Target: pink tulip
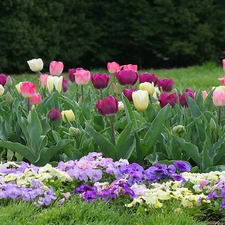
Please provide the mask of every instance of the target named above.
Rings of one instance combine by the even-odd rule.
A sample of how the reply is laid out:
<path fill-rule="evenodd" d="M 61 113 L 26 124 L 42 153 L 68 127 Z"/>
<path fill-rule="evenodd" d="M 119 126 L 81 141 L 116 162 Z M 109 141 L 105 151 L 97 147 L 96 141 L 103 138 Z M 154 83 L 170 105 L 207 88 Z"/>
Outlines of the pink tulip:
<path fill-rule="evenodd" d="M 20 87 L 21 95 L 25 98 L 29 98 L 33 97 L 36 93 L 36 87 L 37 85 L 31 82 L 22 82 Z"/>
<path fill-rule="evenodd" d="M 159 97 L 159 99 L 158 99 L 160 103 L 160 105 L 162 108 L 168 104 L 169 104 L 173 107 L 175 107 L 175 106 L 177 102 L 177 98 L 176 93 L 169 94 L 165 93 L 162 93 Z"/>
<path fill-rule="evenodd" d="M 55 74 L 55 76 L 59 76 L 63 71 L 64 67 L 64 64 L 62 62 L 52 61 L 50 64 L 49 68 L 50 74 L 54 76 Z"/>
<path fill-rule="evenodd" d="M 74 73 L 76 82 L 78 85 L 84 85 L 88 84 L 88 83 L 90 80 L 91 79 L 91 75 L 89 71 L 81 69 L 82 70 L 79 70 Z"/>
<path fill-rule="evenodd" d="M 44 88 L 46 88 L 47 84 L 47 80 L 49 75 L 47 74 L 41 74 L 39 77 L 40 83 L 41 81 L 41 86 Z"/>
<path fill-rule="evenodd" d="M 76 83 L 75 78 L 74 72 L 75 73 L 80 70 L 83 70 L 83 68 L 71 68 L 73 69 L 69 69 L 68 72 L 68 76 L 69 80 L 73 83 Z"/>
<path fill-rule="evenodd" d="M 107 68 L 109 72 L 110 73 L 114 73 L 119 72 L 121 68 L 119 64 L 115 62 L 108 62 L 107 64 Z"/>
<path fill-rule="evenodd" d="M 225 59 L 222 60 L 223 69 L 225 72 Z"/>
<path fill-rule="evenodd" d="M 40 93 L 36 93 L 33 97 L 29 98 L 29 103 L 34 105 L 39 104 L 42 100 Z"/>
<path fill-rule="evenodd" d="M 123 70 L 131 70 L 132 71 L 137 72 L 138 68 L 138 66 L 137 65 L 129 64 L 128 65 L 124 65 L 122 66 Z"/>
<path fill-rule="evenodd" d="M 117 98 L 116 98 L 112 96 L 108 96 L 107 98 L 103 98 L 103 99 L 98 101 L 96 105 L 97 108 L 100 114 L 102 114 L 104 116 L 108 115 L 112 115 L 116 113 L 118 110 L 118 102 Z"/>
<path fill-rule="evenodd" d="M 224 106 L 225 104 L 225 91 L 214 91 L 213 94 L 213 101 L 214 105 L 219 106 Z"/>
<path fill-rule="evenodd" d="M 202 92 L 203 102 L 205 100 L 208 95 L 207 91 L 203 90 Z"/>
<path fill-rule="evenodd" d="M 224 86 L 225 84 L 225 76 L 222 78 L 218 78 L 218 81 L 219 79 Z"/>

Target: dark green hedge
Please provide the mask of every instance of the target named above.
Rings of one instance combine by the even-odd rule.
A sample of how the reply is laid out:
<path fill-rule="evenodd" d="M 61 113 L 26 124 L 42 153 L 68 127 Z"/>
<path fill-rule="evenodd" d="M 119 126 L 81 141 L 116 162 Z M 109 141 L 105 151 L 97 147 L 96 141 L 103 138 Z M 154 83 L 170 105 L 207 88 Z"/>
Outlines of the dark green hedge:
<path fill-rule="evenodd" d="M 41 57 L 44 61 L 47 69 L 49 62 L 53 60 L 64 61 L 66 69 L 73 67 L 78 67 L 82 66 L 88 69 L 101 67 L 105 67 L 108 61 L 116 61 L 121 64 L 134 63 L 138 64 L 140 68 L 183 66 L 198 64 L 210 60 L 219 62 L 225 55 L 225 1 L 209 0 L 117 0 L 110 1 L 101 0 L 32 0 L 9 0 L 0 2 L 0 72 L 15 73 L 29 71 L 26 61 L 33 58 Z"/>

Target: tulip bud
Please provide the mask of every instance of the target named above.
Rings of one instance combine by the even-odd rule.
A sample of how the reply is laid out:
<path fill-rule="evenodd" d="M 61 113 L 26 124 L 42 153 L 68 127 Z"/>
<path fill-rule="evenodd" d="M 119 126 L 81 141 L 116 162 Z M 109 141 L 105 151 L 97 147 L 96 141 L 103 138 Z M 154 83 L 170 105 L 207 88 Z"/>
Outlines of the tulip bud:
<path fill-rule="evenodd" d="M 74 127 L 70 127 L 69 130 L 69 132 L 70 136 L 75 137 L 79 135 L 80 134 L 80 130 L 79 129 Z"/>
<path fill-rule="evenodd" d="M 119 101 L 118 104 L 118 110 L 123 110 L 124 109 L 124 105 L 122 101 Z"/>
<path fill-rule="evenodd" d="M 31 111 L 30 109 L 27 117 L 27 120 L 29 124 L 31 121 Z"/>
<path fill-rule="evenodd" d="M 11 93 L 8 91 L 6 94 L 6 102 L 10 104 L 14 101 L 13 100 Z"/>
<path fill-rule="evenodd" d="M 75 121 L 75 116 L 72 110 L 65 110 L 61 112 L 63 122 L 66 122 L 66 117 L 68 121 L 73 122 Z"/>
<path fill-rule="evenodd" d="M 13 81 L 11 77 L 9 76 L 7 76 L 7 79 L 5 85 L 9 87 L 11 87 L 13 85 Z"/>
<path fill-rule="evenodd" d="M 1 97 L 4 93 L 4 88 L 0 83 L 0 95 Z"/>
<path fill-rule="evenodd" d="M 216 123 L 212 117 L 210 120 L 210 129 L 211 131 L 215 131 L 217 127 Z"/>
<path fill-rule="evenodd" d="M 175 135 L 176 133 L 176 135 L 181 137 L 182 136 L 186 133 L 186 130 L 184 126 L 182 125 L 178 125 L 174 127 L 173 128 L 172 130 Z"/>
<path fill-rule="evenodd" d="M 60 119 L 61 115 L 61 114 L 58 108 L 52 108 L 49 113 L 48 116 L 48 118 L 52 121 L 56 121 Z"/>

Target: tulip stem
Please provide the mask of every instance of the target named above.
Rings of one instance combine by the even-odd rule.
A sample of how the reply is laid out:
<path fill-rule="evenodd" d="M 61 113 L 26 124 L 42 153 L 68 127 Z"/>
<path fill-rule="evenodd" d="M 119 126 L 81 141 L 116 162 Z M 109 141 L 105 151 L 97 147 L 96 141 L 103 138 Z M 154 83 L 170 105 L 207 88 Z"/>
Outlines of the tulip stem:
<path fill-rule="evenodd" d="M 109 116 L 110 121 L 111 125 L 111 130 L 112 134 L 111 137 L 112 143 L 115 147 L 115 136 L 114 123 L 113 116 Z"/>
<path fill-rule="evenodd" d="M 220 127 L 221 114 L 222 108 L 223 107 L 219 106 L 218 115 L 218 124 Z"/>
<path fill-rule="evenodd" d="M 29 114 L 30 109 L 30 105 L 29 98 L 27 98 L 27 110 Z"/>
<path fill-rule="evenodd" d="M 84 96 L 83 85 L 81 85 L 81 90 L 82 100 L 82 104 L 84 101 Z"/>
<path fill-rule="evenodd" d="M 142 126 L 143 116 L 143 111 L 140 111 L 140 126 Z"/>
<path fill-rule="evenodd" d="M 103 96 L 102 89 L 100 89 L 100 94 L 102 100 L 103 98 Z"/>

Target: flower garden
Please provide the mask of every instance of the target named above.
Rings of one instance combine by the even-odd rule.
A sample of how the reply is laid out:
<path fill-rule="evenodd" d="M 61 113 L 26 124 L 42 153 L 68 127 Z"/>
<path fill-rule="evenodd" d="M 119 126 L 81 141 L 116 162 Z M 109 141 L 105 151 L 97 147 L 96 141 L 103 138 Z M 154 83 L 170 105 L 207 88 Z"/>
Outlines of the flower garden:
<path fill-rule="evenodd" d="M 31 81 L 23 81 L 18 83 L 11 77 L 0 73 L 0 96 L 1 100 L 0 121 L 1 125 L 0 136 L 0 153 L 1 157 L 0 172 L 0 204 L 17 201 L 31 202 L 38 207 L 46 207 L 65 204 L 75 195 L 79 196 L 85 202 L 101 201 L 107 203 L 123 198 L 123 205 L 127 208 L 133 208 L 144 207 L 146 211 L 156 208 L 163 208 L 166 202 L 178 202 L 181 208 L 193 208 L 208 209 L 213 213 L 222 215 L 225 207 L 225 119 L 223 106 L 225 105 L 225 78 L 218 78 L 222 85 L 214 88 L 209 93 L 201 90 L 196 91 L 187 87 L 183 90 L 179 90 L 175 87 L 173 79 L 165 78 L 159 79 L 156 74 L 138 73 L 137 65 L 128 64 L 122 66 L 115 62 L 109 62 L 107 66 L 108 74 L 104 73 L 93 74 L 82 68 L 69 69 L 67 77 L 62 75 L 64 68 L 63 62 L 50 62 L 48 74 L 40 73 L 43 69 L 43 62 L 40 58 L 28 61 L 29 68 L 38 75 Z M 225 59 L 222 63 L 225 72 Z"/>

